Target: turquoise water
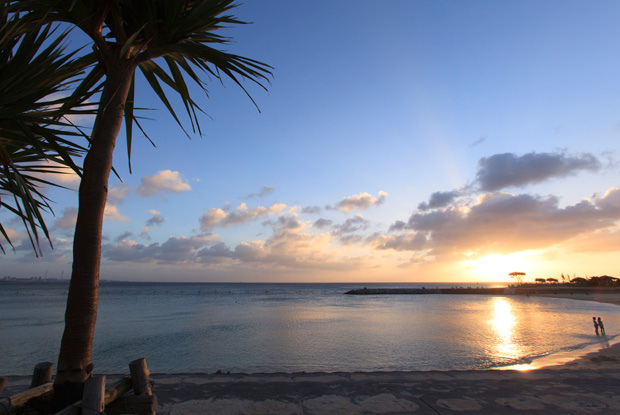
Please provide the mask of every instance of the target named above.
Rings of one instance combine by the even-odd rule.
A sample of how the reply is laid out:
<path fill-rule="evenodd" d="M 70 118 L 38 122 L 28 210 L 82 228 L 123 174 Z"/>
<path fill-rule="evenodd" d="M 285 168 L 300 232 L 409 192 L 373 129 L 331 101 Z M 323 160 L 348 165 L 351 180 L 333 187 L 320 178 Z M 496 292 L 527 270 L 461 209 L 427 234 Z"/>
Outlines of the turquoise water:
<path fill-rule="evenodd" d="M 105 283 L 101 285 L 99 311 L 93 353 L 96 373 L 127 373 L 127 364 L 136 358 L 145 357 L 151 372 L 252 372 L 442 370 L 484 369 L 516 364 L 614 339 L 619 333 L 620 307 L 594 302 L 528 297 L 471 295 L 410 295 L 350 296 L 342 294 L 349 289 L 364 287 L 445 287 L 451 284 L 204 284 Z M 0 282 L 0 374 L 30 374 L 35 363 L 42 361 L 56 361 L 62 331 L 67 285 L 57 284 Z M 591 316 L 601 316 L 606 323 L 607 338 L 594 336 Z"/>

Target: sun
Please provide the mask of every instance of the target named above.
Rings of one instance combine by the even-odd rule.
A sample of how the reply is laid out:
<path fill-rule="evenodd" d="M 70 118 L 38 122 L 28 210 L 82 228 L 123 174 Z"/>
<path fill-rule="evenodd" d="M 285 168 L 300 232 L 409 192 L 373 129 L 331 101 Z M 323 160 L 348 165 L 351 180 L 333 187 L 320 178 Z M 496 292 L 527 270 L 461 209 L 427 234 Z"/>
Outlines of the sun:
<path fill-rule="evenodd" d="M 527 257 L 531 257 L 531 253 L 520 252 L 506 255 L 498 255 L 494 254 L 483 257 L 476 260 L 463 261 L 470 271 L 470 275 L 476 280 L 493 281 L 510 281 L 509 272 L 527 272 L 531 267 L 531 261 Z"/>

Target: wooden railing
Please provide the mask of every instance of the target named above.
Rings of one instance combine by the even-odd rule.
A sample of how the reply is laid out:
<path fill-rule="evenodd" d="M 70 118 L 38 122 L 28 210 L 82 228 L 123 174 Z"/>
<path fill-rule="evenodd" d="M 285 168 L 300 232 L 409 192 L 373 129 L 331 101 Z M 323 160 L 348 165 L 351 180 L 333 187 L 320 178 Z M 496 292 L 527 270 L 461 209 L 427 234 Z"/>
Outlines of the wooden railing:
<path fill-rule="evenodd" d="M 84 415 L 99 415 L 103 413 L 109 415 L 132 414 L 155 414 L 158 399 L 152 393 L 150 375 L 145 359 L 136 359 L 129 364 L 131 377 L 124 377 L 106 389 L 106 375 L 94 375 L 85 382 L 82 400 L 78 401 L 59 411 L 55 415 Z M 51 381 L 53 370 L 53 364 L 49 362 L 44 362 L 36 365 L 34 370 L 31 384 L 29 389 L 9 397 L 0 397 L 0 415 L 16 415 L 25 408 L 30 400 L 36 398 L 53 391 L 53 385 Z M 0 377 L 0 394 L 7 381 L 7 377 Z M 133 389 L 133 395 L 127 394 Z"/>

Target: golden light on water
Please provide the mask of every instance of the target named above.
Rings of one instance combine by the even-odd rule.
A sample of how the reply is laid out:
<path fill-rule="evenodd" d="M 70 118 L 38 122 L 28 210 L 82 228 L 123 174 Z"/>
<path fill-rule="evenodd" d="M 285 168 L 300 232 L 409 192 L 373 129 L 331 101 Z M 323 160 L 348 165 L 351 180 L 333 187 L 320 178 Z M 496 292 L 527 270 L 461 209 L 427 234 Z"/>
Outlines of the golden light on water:
<path fill-rule="evenodd" d="M 504 358 L 518 358 L 522 353 L 521 347 L 515 342 L 515 328 L 517 323 L 517 319 L 514 314 L 510 304 L 505 298 L 495 298 L 493 316 L 491 323 L 492 327 L 495 332 L 495 342 L 493 345 L 493 352 L 496 356 Z"/>

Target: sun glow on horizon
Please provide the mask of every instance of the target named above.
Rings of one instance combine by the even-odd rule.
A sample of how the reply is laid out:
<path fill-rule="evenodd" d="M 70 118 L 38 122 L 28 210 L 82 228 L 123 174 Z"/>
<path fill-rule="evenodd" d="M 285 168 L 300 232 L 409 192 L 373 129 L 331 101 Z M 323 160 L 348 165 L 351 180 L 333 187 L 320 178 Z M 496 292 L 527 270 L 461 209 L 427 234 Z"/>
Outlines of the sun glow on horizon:
<path fill-rule="evenodd" d="M 474 260 L 470 260 L 462 262 L 470 269 L 471 276 L 489 281 L 504 281 L 509 280 L 509 273 L 515 271 L 528 273 L 532 266 L 532 252 L 520 252 L 512 254 L 502 255 L 493 254 Z"/>

